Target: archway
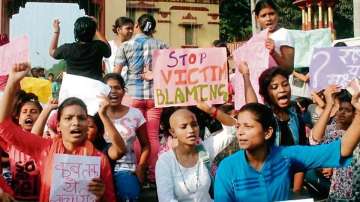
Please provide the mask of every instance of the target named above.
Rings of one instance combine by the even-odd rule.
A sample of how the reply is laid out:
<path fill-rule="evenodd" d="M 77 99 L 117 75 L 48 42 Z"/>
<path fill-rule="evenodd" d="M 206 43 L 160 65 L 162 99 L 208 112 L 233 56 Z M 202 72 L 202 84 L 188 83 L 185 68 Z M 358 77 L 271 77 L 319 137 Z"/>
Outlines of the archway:
<path fill-rule="evenodd" d="M 78 3 L 80 8 L 80 9 L 84 9 L 87 15 L 95 16 L 98 20 L 99 24 L 99 30 L 103 33 L 105 33 L 105 0 L 0 0 L 0 33 L 9 34 L 9 19 L 15 14 L 19 12 L 20 7 L 25 7 L 26 2 L 37 2 L 60 3 Z"/>

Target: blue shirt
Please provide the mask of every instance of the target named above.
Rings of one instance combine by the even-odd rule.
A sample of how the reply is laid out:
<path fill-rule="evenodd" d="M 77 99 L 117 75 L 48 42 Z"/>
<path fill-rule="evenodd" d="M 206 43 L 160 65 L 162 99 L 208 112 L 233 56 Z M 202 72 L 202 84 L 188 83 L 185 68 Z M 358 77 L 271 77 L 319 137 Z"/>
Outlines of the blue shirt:
<path fill-rule="evenodd" d="M 146 35 L 142 34 L 137 34 L 130 40 L 123 43 L 117 51 L 115 58 L 115 65 L 127 66 L 128 68 L 127 74 L 128 76 L 127 80 L 125 81 L 129 96 L 136 99 L 153 99 L 153 81 L 147 81 L 142 79 L 141 75 L 143 72 L 145 66 L 149 66 L 150 70 L 153 68 L 151 67 L 152 61 L 152 51 L 158 49 L 164 49 L 169 47 L 166 44 L 158 40 Z"/>
<path fill-rule="evenodd" d="M 308 146 L 272 147 L 260 171 L 256 170 L 250 166 L 246 159 L 244 150 L 241 150 L 234 154 L 228 157 L 222 161 L 216 175 L 215 184 L 215 202 L 240 201 L 251 201 L 258 202 L 288 200 L 290 196 L 290 186 L 292 178 L 293 168 L 297 170 L 303 170 L 322 167 L 337 167 L 345 165 L 350 165 L 351 159 L 349 158 L 344 161 L 341 157 L 341 140 L 332 143 L 316 146 Z"/>

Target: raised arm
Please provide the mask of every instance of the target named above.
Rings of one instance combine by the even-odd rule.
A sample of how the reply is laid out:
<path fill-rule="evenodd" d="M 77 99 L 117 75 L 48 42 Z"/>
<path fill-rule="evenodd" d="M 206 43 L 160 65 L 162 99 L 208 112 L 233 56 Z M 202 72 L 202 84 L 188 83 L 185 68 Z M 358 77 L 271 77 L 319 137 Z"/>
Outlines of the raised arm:
<path fill-rule="evenodd" d="M 99 112 L 99 116 L 104 125 L 104 128 L 106 133 L 110 139 L 110 140 L 112 144 L 110 148 L 108 150 L 108 156 L 113 160 L 117 160 L 121 158 L 126 152 L 126 147 L 124 141 L 118 131 L 109 117 L 106 112 L 109 105 L 109 101 L 107 97 L 103 96 L 105 97 L 102 97 L 103 100 L 100 105 Z"/>
<path fill-rule="evenodd" d="M 356 111 L 354 118 L 351 124 L 345 133 L 341 141 L 341 155 L 342 157 L 346 157 L 352 155 L 353 151 L 356 147 L 358 144 L 360 140 L 360 93 L 358 92 L 357 94 L 352 97 L 352 101 L 351 102 L 354 107 L 355 107 Z"/>
<path fill-rule="evenodd" d="M 272 56 L 279 66 L 283 68 L 289 72 L 289 74 L 293 72 L 294 67 L 294 48 L 293 48 L 289 46 L 281 46 L 280 49 L 280 53 L 276 52 L 275 49 L 275 42 L 271 39 L 270 38 L 266 40 L 265 47 L 270 50 L 270 55 Z"/>
<path fill-rule="evenodd" d="M 319 119 L 314 126 L 311 131 L 311 137 L 314 141 L 319 143 L 320 142 L 323 140 L 325 132 L 326 127 L 328 122 L 330 118 L 331 113 L 335 103 L 335 94 L 337 91 L 338 93 L 340 89 L 335 85 L 330 85 L 324 92 L 326 103 L 326 105 Z"/>
<path fill-rule="evenodd" d="M 215 107 L 210 106 L 206 103 L 202 101 L 198 101 L 197 105 L 197 109 L 198 108 L 203 111 L 209 114 L 214 118 L 215 118 L 219 121 L 224 125 L 229 126 L 234 126 L 236 123 L 236 119 L 235 119 L 229 115 L 220 110 L 219 110 Z"/>
<path fill-rule="evenodd" d="M 26 76 L 30 70 L 31 68 L 29 64 L 25 63 L 20 63 L 22 64 L 16 64 L 12 67 L 4 92 L 1 102 L 0 113 L 0 123 L 4 121 L 5 119 L 10 117 L 13 110 L 13 102 L 15 99 L 15 95 L 20 86 L 20 80 Z"/>
<path fill-rule="evenodd" d="M 58 46 L 58 42 L 60 33 L 60 23 L 59 19 L 55 19 L 53 22 L 53 36 L 50 44 L 49 51 L 49 55 L 52 57 L 54 57 L 55 50 L 56 50 Z"/>
<path fill-rule="evenodd" d="M 43 109 L 38 118 L 34 124 L 32 129 L 31 132 L 31 133 L 42 136 L 43 135 L 45 126 L 49 116 L 52 110 L 56 109 L 58 106 L 57 100 L 55 99 L 51 99 L 48 103 L 46 107 Z"/>
<path fill-rule="evenodd" d="M 309 74 L 304 75 L 295 71 L 293 71 L 293 76 L 303 81 L 304 82 L 308 82 L 310 78 L 309 79 Z"/>
<path fill-rule="evenodd" d="M 136 168 L 135 174 L 136 174 L 140 182 L 143 183 L 145 178 L 145 172 L 147 165 L 147 160 L 150 153 L 150 146 L 149 141 L 147 137 L 147 128 L 145 123 L 144 122 L 137 130 L 137 137 L 140 143 L 141 147 L 141 152 L 139 162 Z"/>
<path fill-rule="evenodd" d="M 244 82 L 245 98 L 246 103 L 256 103 L 258 102 L 257 97 L 252 85 L 250 78 L 250 72 L 248 66 L 246 62 L 240 62 L 239 66 L 238 67 L 239 72 L 242 74 Z"/>
<path fill-rule="evenodd" d="M 15 64 L 11 70 L 9 77 L 2 99 L 0 106 L 0 134 L 1 138 L 9 144 L 13 145 L 19 150 L 33 157 L 33 158 L 37 158 L 44 148 L 51 144 L 51 140 L 46 140 L 38 136 L 32 134 L 23 130 L 18 126 L 12 122 L 11 118 L 11 114 L 13 109 L 13 101 L 15 97 L 16 91 L 19 86 L 20 80 L 25 77 L 30 70 L 30 65 L 26 63 L 22 63 L 20 64 Z"/>

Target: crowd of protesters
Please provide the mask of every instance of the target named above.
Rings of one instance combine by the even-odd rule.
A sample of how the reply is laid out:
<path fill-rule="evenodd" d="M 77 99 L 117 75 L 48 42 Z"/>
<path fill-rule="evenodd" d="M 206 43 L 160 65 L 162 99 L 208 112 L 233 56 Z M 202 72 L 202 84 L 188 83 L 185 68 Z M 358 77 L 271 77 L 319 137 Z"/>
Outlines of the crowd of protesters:
<path fill-rule="evenodd" d="M 157 198 L 160 202 L 181 201 L 207 202 L 212 201 L 279 201 L 300 198 L 326 199 L 330 201 L 360 201 L 360 91 L 352 95 L 346 90 L 332 84 L 321 91 L 312 93 L 313 100 L 299 97 L 293 100 L 289 76 L 301 77 L 306 82 L 311 79 L 309 75 L 301 75 L 294 70 L 294 42 L 286 29 L 279 26 L 279 9 L 272 0 L 258 0 L 255 9 L 256 20 L 262 29 L 268 29 L 269 35 L 264 46 L 278 65 L 264 70 L 258 79 L 260 97 L 256 97 L 248 65 L 242 61 L 235 67 L 229 67 L 229 77 L 233 76 L 233 69 L 237 69 L 243 78 L 245 103 L 239 111 L 234 109 L 232 88 L 237 83 L 230 83 L 228 103 L 212 106 L 199 99 L 196 106 L 156 108 L 154 100 L 154 87 L 152 67 L 152 50 L 170 48 L 167 44 L 155 38 L 156 21 L 151 14 L 143 14 L 134 22 L 128 17 L 119 17 L 113 25 L 114 39 L 108 42 L 98 30 L 96 19 L 88 16 L 78 18 L 74 25 L 75 42 L 58 46 L 61 31 L 60 20 L 53 20 L 53 34 L 49 49 L 50 57 L 66 60 L 66 73 L 89 78 L 103 82 L 111 89 L 109 95 L 103 97 L 97 113 L 93 116 L 88 115 L 87 106 L 81 99 L 73 97 L 67 98 L 61 103 L 57 103 L 61 79 L 50 73 L 46 76 L 52 83 L 52 98 L 47 105 L 42 105 L 36 95 L 19 90 L 20 81 L 27 76 L 45 79 L 45 70 L 41 68 L 32 68 L 26 63 L 15 64 L 6 79 L 0 106 L 0 135 L 1 157 L 0 198 L 4 201 L 50 201 L 54 156 L 60 154 L 100 157 L 100 177 L 91 179 L 87 190 L 94 195 L 97 201 L 139 201 L 144 187 L 149 187 L 157 191 Z M 213 47 L 226 47 L 226 43 L 215 41 Z M 132 102 L 128 105 L 122 104 L 126 95 Z"/>

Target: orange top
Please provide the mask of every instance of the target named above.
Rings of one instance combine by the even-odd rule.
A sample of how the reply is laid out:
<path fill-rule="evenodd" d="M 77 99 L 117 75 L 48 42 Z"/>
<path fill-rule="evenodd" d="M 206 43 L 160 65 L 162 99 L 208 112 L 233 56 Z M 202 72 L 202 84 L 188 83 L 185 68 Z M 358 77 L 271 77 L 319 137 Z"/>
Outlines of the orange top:
<path fill-rule="evenodd" d="M 41 179 L 41 188 L 39 200 L 41 202 L 49 202 L 50 190 L 52 179 L 52 163 L 54 154 L 65 154 L 66 151 L 61 138 L 46 139 L 22 130 L 19 126 L 13 123 L 11 119 L 6 120 L 0 124 L 0 137 L 5 141 L 12 145 L 19 150 L 31 156 L 35 160 L 40 171 Z M 95 148 L 91 142 L 86 141 L 71 154 L 75 155 L 94 156 L 100 156 L 101 160 L 100 177 L 105 184 L 104 201 L 111 202 L 116 201 L 110 164 L 106 156 Z"/>

